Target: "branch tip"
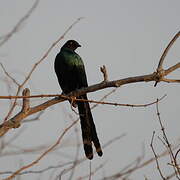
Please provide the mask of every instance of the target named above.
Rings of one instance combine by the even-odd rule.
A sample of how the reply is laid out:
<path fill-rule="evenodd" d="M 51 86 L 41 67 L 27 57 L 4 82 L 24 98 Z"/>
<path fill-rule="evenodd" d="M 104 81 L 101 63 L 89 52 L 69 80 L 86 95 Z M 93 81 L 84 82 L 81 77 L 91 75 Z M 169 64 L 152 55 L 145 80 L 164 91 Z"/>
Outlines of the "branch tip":
<path fill-rule="evenodd" d="M 28 98 L 23 98 L 23 102 L 22 111 L 23 113 L 27 113 L 29 111 L 30 107 L 30 99 Z M 22 93 L 23 96 L 30 96 L 30 90 L 27 88 L 25 88 Z"/>
<path fill-rule="evenodd" d="M 103 74 L 104 79 L 103 82 L 107 82 L 108 81 L 108 77 L 107 70 L 105 65 L 104 64 L 101 68 L 100 66 L 100 70 Z"/>
<path fill-rule="evenodd" d="M 162 65 L 163 67 L 163 63 L 165 59 L 165 58 L 167 55 L 170 49 L 175 42 L 180 36 L 180 31 L 178 32 L 177 32 L 170 42 L 169 42 L 162 55 L 161 56 L 160 60 L 159 61 L 157 69 L 157 73 L 162 71 L 163 69 Z M 159 81 L 160 80 L 157 80 L 154 85 L 155 88 L 156 86 Z"/>

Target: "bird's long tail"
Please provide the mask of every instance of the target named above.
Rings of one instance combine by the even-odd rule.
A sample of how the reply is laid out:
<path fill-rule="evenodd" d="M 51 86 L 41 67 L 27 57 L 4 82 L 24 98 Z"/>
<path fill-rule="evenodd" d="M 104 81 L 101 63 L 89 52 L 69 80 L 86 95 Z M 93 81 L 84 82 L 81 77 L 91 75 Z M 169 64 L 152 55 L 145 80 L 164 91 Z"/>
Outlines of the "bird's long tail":
<path fill-rule="evenodd" d="M 97 135 L 96 129 L 91 112 L 90 107 L 88 102 L 80 102 L 80 101 L 76 104 L 78 104 L 78 108 L 79 112 L 81 125 L 82 135 L 83 142 L 84 146 L 84 150 L 87 158 L 90 159 L 94 158 L 93 157 L 93 153 L 92 144 L 92 141 L 94 145 L 99 156 L 102 156 L 103 153 L 102 152 L 101 146 Z M 78 98 L 87 99 L 87 96 L 85 95 L 83 95 Z"/>

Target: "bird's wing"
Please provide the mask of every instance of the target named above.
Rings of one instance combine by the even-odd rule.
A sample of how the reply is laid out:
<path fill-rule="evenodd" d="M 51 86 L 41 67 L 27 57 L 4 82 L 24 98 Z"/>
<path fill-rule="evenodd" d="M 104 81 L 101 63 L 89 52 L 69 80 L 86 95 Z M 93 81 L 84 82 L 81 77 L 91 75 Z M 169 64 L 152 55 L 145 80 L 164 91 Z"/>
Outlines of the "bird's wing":
<path fill-rule="evenodd" d="M 77 87 L 76 85 L 76 89 L 79 89 L 83 87 L 87 87 L 88 86 L 87 79 L 86 75 L 85 68 L 84 64 L 81 58 L 78 54 L 74 54 L 72 58 L 71 57 L 72 61 L 69 64 L 68 68 L 69 66 L 68 70 L 71 75 L 71 76 L 73 80 L 75 84 L 76 82 Z"/>

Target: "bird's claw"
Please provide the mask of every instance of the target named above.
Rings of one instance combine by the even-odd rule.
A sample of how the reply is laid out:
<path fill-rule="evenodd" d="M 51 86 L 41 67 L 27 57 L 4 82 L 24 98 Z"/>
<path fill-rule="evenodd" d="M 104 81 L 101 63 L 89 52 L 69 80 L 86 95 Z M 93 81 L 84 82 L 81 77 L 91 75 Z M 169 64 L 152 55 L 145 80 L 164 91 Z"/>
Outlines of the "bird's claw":
<path fill-rule="evenodd" d="M 72 96 L 70 101 L 72 106 L 72 107 L 76 108 L 77 106 L 76 99 L 77 98 L 73 96 L 73 98 Z"/>

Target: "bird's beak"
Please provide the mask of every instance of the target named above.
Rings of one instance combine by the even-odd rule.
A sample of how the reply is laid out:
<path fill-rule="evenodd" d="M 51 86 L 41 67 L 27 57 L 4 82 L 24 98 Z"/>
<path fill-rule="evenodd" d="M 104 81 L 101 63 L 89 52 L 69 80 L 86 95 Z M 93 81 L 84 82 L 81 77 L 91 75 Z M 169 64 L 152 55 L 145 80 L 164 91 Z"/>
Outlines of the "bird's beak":
<path fill-rule="evenodd" d="M 80 43 L 79 45 L 78 43 L 78 47 L 81 47 Z"/>

